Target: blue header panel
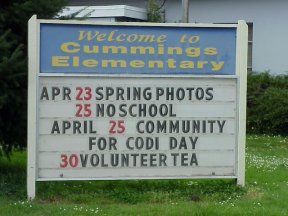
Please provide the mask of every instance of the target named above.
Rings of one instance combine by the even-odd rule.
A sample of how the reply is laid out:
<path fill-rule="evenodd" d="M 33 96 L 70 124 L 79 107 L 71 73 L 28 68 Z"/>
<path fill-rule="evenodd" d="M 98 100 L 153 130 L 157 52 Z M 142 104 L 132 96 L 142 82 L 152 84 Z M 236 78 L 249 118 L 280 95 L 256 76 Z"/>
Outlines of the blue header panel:
<path fill-rule="evenodd" d="M 42 23 L 40 26 L 40 73 L 76 73 L 113 74 L 183 74 L 218 75 L 235 75 L 236 46 L 236 28 L 196 27 L 139 26 L 96 25 L 56 24 L 46 24 Z"/>

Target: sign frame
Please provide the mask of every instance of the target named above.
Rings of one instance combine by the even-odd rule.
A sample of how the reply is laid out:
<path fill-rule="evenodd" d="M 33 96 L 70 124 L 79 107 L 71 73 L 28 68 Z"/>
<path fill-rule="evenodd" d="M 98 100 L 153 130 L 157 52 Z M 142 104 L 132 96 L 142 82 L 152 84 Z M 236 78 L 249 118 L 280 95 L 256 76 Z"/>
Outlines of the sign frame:
<path fill-rule="evenodd" d="M 39 93 L 39 77 L 44 76 L 56 76 L 65 77 L 65 74 L 50 74 L 40 75 L 40 25 L 48 23 L 53 24 L 99 25 L 108 25 L 115 26 L 119 25 L 124 26 L 149 26 L 186 27 L 232 28 L 236 28 L 236 46 L 235 75 L 175 75 L 174 77 L 204 78 L 208 77 L 214 79 L 222 78 L 223 79 L 228 79 L 232 78 L 237 80 L 237 101 L 236 105 L 238 105 L 236 115 L 236 141 L 237 145 L 236 154 L 236 176 L 196 176 L 191 178 L 229 178 L 236 179 L 238 185 L 245 186 L 245 151 L 246 129 L 246 103 L 247 81 L 247 54 L 248 32 L 248 28 L 245 21 L 241 20 L 236 24 L 191 24 L 193 23 L 184 24 L 174 23 L 176 24 L 158 23 L 127 23 L 87 22 L 80 21 L 38 20 L 34 14 L 29 21 L 28 41 L 29 45 L 28 50 L 28 65 L 29 69 L 28 84 L 28 124 L 27 130 L 28 134 L 27 141 L 27 149 L 28 153 L 27 162 L 27 191 L 28 199 L 31 200 L 35 198 L 36 192 L 36 182 L 39 181 L 37 170 L 38 164 L 37 148 L 39 129 L 38 125 L 39 117 L 39 106 L 38 101 Z M 104 77 L 154 77 L 150 75 L 140 74 L 133 75 L 131 74 L 111 74 L 107 75 L 103 74 L 92 75 L 88 74 L 79 74 L 72 77 L 82 76 L 89 77 L 89 76 Z M 173 78 L 173 75 L 153 75 L 156 77 L 169 77 Z M 91 180 L 91 178 L 82 178 L 78 180 Z M 69 180 L 69 179 L 64 178 L 60 180 Z M 52 180 L 58 180 L 60 179 L 49 179 Z M 146 178 L 150 180 L 154 178 Z"/>

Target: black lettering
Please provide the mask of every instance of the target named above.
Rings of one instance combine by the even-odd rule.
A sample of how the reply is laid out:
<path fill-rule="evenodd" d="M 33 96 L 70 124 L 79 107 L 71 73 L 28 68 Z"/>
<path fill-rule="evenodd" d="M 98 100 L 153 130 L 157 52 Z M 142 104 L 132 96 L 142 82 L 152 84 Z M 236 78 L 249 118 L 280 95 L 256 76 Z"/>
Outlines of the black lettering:
<path fill-rule="evenodd" d="M 96 95 L 95 99 L 98 100 L 102 100 L 104 97 L 102 91 L 103 91 L 103 87 L 97 87 L 95 90 Z"/>
<path fill-rule="evenodd" d="M 175 149 L 177 146 L 177 139 L 174 137 L 169 137 L 169 146 L 170 150 L 173 149 Z"/>
<path fill-rule="evenodd" d="M 181 156 L 181 166 L 188 166 L 188 153 L 182 153 Z"/>
<path fill-rule="evenodd" d="M 192 129 L 193 127 L 192 133 L 200 133 L 200 127 L 201 123 L 200 125 L 200 120 L 193 120 L 192 125 L 193 123 Z"/>
<path fill-rule="evenodd" d="M 179 153 L 171 153 L 171 155 L 173 158 L 173 166 L 177 166 L 177 158 L 179 155 Z"/>
<path fill-rule="evenodd" d="M 146 137 L 146 146 L 145 144 L 146 150 L 150 150 L 153 149 L 154 145 L 155 144 L 156 144 L 156 139 L 157 139 L 156 137 L 153 141 L 153 138 L 149 137 Z M 154 142 L 155 140 L 155 143 Z"/>
<path fill-rule="evenodd" d="M 105 158 L 104 154 L 101 154 L 101 167 L 108 167 L 108 165 L 109 164 L 105 163 Z"/>
<path fill-rule="evenodd" d="M 81 126 L 81 122 L 77 121 L 73 121 L 73 134 L 81 134 L 81 129 L 80 131 Z"/>
<path fill-rule="evenodd" d="M 194 165 L 194 163 L 197 167 L 198 165 L 198 161 L 197 160 L 196 153 L 192 153 L 191 159 L 190 162 L 190 166 Z"/>
<path fill-rule="evenodd" d="M 214 123 L 217 121 L 213 120 L 209 120 L 207 121 L 210 125 L 210 133 L 213 133 L 214 129 Z"/>
<path fill-rule="evenodd" d="M 110 161 L 111 159 L 110 163 L 112 167 L 114 167 L 118 166 L 119 162 L 119 154 L 111 154 Z"/>
<path fill-rule="evenodd" d="M 93 167 L 95 167 L 99 165 L 99 160 L 100 162 L 99 157 L 97 154 L 92 154 L 90 158 L 90 162 Z"/>
<path fill-rule="evenodd" d="M 89 133 L 92 134 L 96 134 L 97 132 L 97 131 L 93 129 L 93 122 L 91 119 L 89 122 Z"/>
<path fill-rule="evenodd" d="M 85 134 L 87 134 L 87 121 L 84 121 L 83 124 L 84 127 L 83 132 Z"/>
<path fill-rule="evenodd" d="M 179 121 L 175 121 L 175 123 L 172 121 L 170 121 L 170 133 L 179 133 Z"/>
<path fill-rule="evenodd" d="M 88 158 L 88 154 L 80 154 L 80 159 L 82 167 L 86 167 L 87 165 Z"/>
<path fill-rule="evenodd" d="M 154 129 L 154 127 L 155 127 L 153 122 L 151 121 L 147 121 L 145 125 L 145 129 L 147 133 L 153 133 Z"/>
<path fill-rule="evenodd" d="M 144 141 L 142 137 L 137 137 L 135 140 L 135 145 L 136 149 L 139 149 L 137 150 L 142 149 L 143 149 L 144 145 Z"/>
<path fill-rule="evenodd" d="M 193 137 L 189 137 L 191 145 L 192 145 L 192 149 L 195 149 L 196 148 L 196 144 L 198 140 L 198 136 L 197 138 L 196 136 L 194 140 Z"/>
<path fill-rule="evenodd" d="M 155 140 L 155 150 L 159 150 L 159 137 L 156 137 Z"/>
<path fill-rule="evenodd" d="M 226 120 L 223 120 L 221 123 L 220 120 L 217 120 L 217 121 L 219 128 L 219 132 L 222 133 L 223 133 L 224 126 L 226 122 Z"/>
<path fill-rule="evenodd" d="M 207 95 L 205 99 L 208 100 L 208 101 L 213 99 L 213 89 L 214 88 L 210 87 L 206 89 L 206 95 Z"/>
<path fill-rule="evenodd" d="M 66 98 L 69 100 L 71 100 L 70 93 L 71 95 L 71 89 L 67 87 L 63 87 L 63 98 L 61 99 L 66 100 Z"/>
<path fill-rule="evenodd" d="M 55 134 L 53 133 L 57 132 L 55 133 L 60 134 L 61 133 L 59 128 L 58 121 L 54 121 L 52 127 L 51 134 Z"/>
<path fill-rule="evenodd" d="M 139 113 L 139 117 L 146 117 L 146 104 L 139 104 L 138 107 L 139 111 L 138 109 Z"/>
<path fill-rule="evenodd" d="M 138 106 L 135 104 L 133 104 L 129 106 L 129 110 L 127 111 L 129 111 L 129 115 L 133 117 L 137 117 L 137 116 L 135 113 L 134 115 L 133 108 L 136 108 Z"/>
<path fill-rule="evenodd" d="M 119 107 L 119 111 L 120 111 L 119 115 L 120 117 L 124 117 L 127 116 L 127 111 L 126 110 L 127 104 L 120 104 Z"/>
<path fill-rule="evenodd" d="M 185 137 L 181 137 L 179 144 L 179 149 L 183 149 L 181 148 L 186 149 L 187 149 L 186 138 Z"/>
<path fill-rule="evenodd" d="M 124 167 L 124 166 L 128 167 L 129 165 L 129 154 L 121 154 L 121 166 Z"/>
<path fill-rule="evenodd" d="M 131 95 L 130 97 L 131 94 L 131 92 L 130 88 L 127 88 L 127 100 L 130 100 L 131 99 Z"/>
<path fill-rule="evenodd" d="M 166 133 L 167 129 L 167 122 L 165 119 L 163 122 L 159 121 L 157 121 L 157 133 Z"/>
<path fill-rule="evenodd" d="M 89 150 L 92 150 L 92 148 L 95 144 L 96 146 L 96 137 L 89 137 Z"/>
<path fill-rule="evenodd" d="M 204 97 L 204 90 L 201 88 L 197 88 L 196 91 L 195 95 L 196 93 L 196 99 L 198 100 L 202 100 Z"/>
<path fill-rule="evenodd" d="M 141 165 L 139 166 L 143 167 L 147 167 L 147 154 L 141 154 L 140 161 L 140 162 Z"/>
<path fill-rule="evenodd" d="M 140 130 L 140 124 L 144 124 L 144 121 L 142 120 L 140 121 L 138 121 L 136 125 L 136 128 L 137 132 L 143 134 L 144 132 L 144 130 Z"/>
<path fill-rule="evenodd" d="M 113 117 L 115 115 L 116 111 L 116 109 L 114 105 L 112 104 L 108 104 L 106 110 L 108 118 L 109 117 Z"/>
<path fill-rule="evenodd" d="M 55 100 L 55 97 L 59 95 L 60 93 L 60 88 L 58 87 L 52 87 L 52 100 Z"/>
<path fill-rule="evenodd" d="M 128 137 L 128 139 L 126 141 L 126 145 L 127 149 L 132 150 L 134 150 L 134 148 L 130 146 L 130 140 L 134 139 L 134 137 Z"/>
<path fill-rule="evenodd" d="M 131 154 L 132 160 L 133 162 L 132 163 L 135 168 L 137 164 L 137 156 L 138 158 L 139 154 L 133 154 L 135 153 Z"/>
<path fill-rule="evenodd" d="M 151 104 L 149 107 L 148 112 L 150 117 L 155 117 L 157 114 L 157 106 L 155 104 Z"/>
<path fill-rule="evenodd" d="M 114 89 L 111 87 L 107 87 L 106 90 L 106 100 L 109 100 L 110 96 L 112 96 L 114 93 Z"/>
<path fill-rule="evenodd" d="M 120 100 L 118 99 L 124 100 L 124 95 L 123 97 L 124 93 L 124 89 L 121 87 L 117 87 L 116 90 L 116 100 Z"/>
<path fill-rule="evenodd" d="M 161 153 L 159 155 L 159 166 L 167 166 L 166 162 L 167 158 L 167 156 L 165 154 Z"/>
<path fill-rule="evenodd" d="M 176 92 L 176 96 L 177 100 L 181 101 L 182 100 L 185 98 L 185 92 L 183 88 L 178 88 Z"/>
<path fill-rule="evenodd" d="M 163 117 L 168 115 L 168 108 L 166 104 L 161 104 L 159 108 L 160 110 L 159 114 L 161 114 L 159 115 Z"/>
<path fill-rule="evenodd" d="M 47 87 L 43 87 L 42 90 L 40 98 L 40 100 L 45 100 L 43 99 L 48 100 L 49 100 L 49 95 L 48 94 Z"/>
<path fill-rule="evenodd" d="M 96 115 L 95 113 L 96 117 L 104 117 L 105 113 L 105 109 L 104 104 L 96 104 Z"/>
<path fill-rule="evenodd" d="M 141 98 L 141 88 L 139 88 L 133 87 L 133 100 L 140 100 Z"/>
<path fill-rule="evenodd" d="M 111 149 L 116 150 L 117 150 L 116 143 L 117 145 L 117 139 L 113 137 L 109 137 L 109 150 L 113 150 Z"/>
<path fill-rule="evenodd" d="M 146 100 L 151 100 L 152 98 L 151 88 L 149 87 L 145 88 L 144 87 L 143 94 L 143 98 Z"/>
<path fill-rule="evenodd" d="M 67 130 L 71 128 L 71 123 L 68 121 L 62 121 L 62 131 L 64 135 L 66 133 L 66 129 Z"/>
<path fill-rule="evenodd" d="M 156 100 L 159 100 L 160 96 L 163 96 L 164 94 L 164 89 L 162 88 L 158 88 L 157 86 L 156 91 Z"/>
<path fill-rule="evenodd" d="M 152 167 L 156 167 L 157 166 L 157 162 L 156 157 L 158 155 L 154 154 L 150 154 L 150 166 Z"/>
<path fill-rule="evenodd" d="M 99 150 L 105 150 L 107 145 L 107 142 L 105 138 L 102 137 L 98 138 L 98 140 L 97 145 Z"/>
<path fill-rule="evenodd" d="M 202 122 L 202 133 L 206 133 L 206 121 L 204 119 Z"/>
<path fill-rule="evenodd" d="M 183 133 L 188 133 L 190 130 L 190 121 L 188 120 L 183 120 L 182 123 L 182 129 Z"/>
<path fill-rule="evenodd" d="M 171 104 L 169 104 L 169 112 L 170 110 L 169 115 L 171 117 L 176 117 L 176 115 L 177 114 L 173 113 L 173 105 Z"/>
<path fill-rule="evenodd" d="M 193 98 L 193 94 L 194 88 L 186 88 L 187 91 L 188 89 L 189 96 L 189 100 L 192 100 Z"/>
<path fill-rule="evenodd" d="M 166 100 L 174 100 L 174 88 L 166 88 Z"/>

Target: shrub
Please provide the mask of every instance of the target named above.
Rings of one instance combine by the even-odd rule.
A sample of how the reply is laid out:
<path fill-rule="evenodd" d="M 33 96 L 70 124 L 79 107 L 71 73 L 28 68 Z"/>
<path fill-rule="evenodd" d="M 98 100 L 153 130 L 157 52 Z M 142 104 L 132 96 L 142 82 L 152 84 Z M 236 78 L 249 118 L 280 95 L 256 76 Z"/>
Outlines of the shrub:
<path fill-rule="evenodd" d="M 287 135 L 288 131 L 288 75 L 283 75 L 273 76 L 267 72 L 263 73 L 248 73 L 247 100 L 247 129 L 248 133 L 259 133 L 276 134 Z"/>

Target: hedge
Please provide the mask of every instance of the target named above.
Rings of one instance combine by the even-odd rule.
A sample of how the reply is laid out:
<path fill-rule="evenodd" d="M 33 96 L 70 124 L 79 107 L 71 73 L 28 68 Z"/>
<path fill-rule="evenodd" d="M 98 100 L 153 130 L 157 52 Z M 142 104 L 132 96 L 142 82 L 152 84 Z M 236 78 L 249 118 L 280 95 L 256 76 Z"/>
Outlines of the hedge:
<path fill-rule="evenodd" d="M 279 75 L 275 76 L 271 75 L 267 72 L 259 73 L 252 72 L 248 74 L 247 97 L 247 133 L 258 133 L 288 135 L 288 75 Z"/>

